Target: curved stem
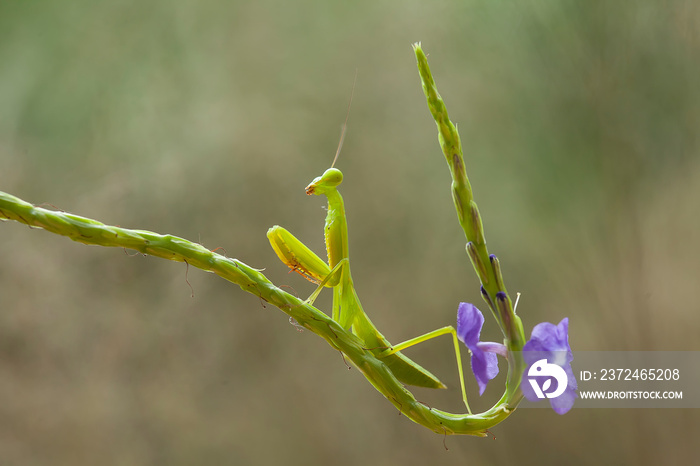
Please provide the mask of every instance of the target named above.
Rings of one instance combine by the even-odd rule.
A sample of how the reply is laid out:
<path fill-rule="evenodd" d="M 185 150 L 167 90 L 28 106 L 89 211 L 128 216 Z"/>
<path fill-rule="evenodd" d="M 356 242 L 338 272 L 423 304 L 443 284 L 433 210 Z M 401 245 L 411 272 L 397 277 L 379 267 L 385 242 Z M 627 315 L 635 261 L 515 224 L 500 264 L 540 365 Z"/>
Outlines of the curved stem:
<path fill-rule="evenodd" d="M 120 247 L 171 260 L 179 261 L 216 274 L 279 308 L 304 327 L 323 338 L 330 346 L 346 355 L 376 389 L 400 410 L 401 414 L 439 434 L 457 434 L 487 436 L 486 431 L 506 418 L 516 408 L 504 398 L 488 411 L 478 414 L 454 414 L 431 408 L 419 402 L 415 398 L 394 375 L 384 362 L 370 351 L 362 340 L 345 329 L 317 308 L 278 288 L 259 271 L 237 260 L 220 255 L 200 245 L 179 237 L 142 230 L 133 230 L 104 224 L 95 220 L 63 212 L 57 212 L 38 207 L 9 194 L 0 192 L 0 219 L 9 219 L 67 237 L 78 242 L 109 247 Z"/>

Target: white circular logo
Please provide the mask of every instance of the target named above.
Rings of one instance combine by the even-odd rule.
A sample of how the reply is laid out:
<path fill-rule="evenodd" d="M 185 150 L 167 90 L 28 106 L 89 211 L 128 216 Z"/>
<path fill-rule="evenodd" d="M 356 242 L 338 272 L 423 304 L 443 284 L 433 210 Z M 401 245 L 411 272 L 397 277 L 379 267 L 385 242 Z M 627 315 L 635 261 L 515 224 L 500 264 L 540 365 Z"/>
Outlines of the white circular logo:
<path fill-rule="evenodd" d="M 566 373 L 563 368 L 556 364 L 549 364 L 546 359 L 540 359 L 531 366 L 528 372 L 529 381 L 537 397 L 541 399 L 545 398 L 555 398 L 564 393 L 568 383 L 568 378 Z M 538 377 L 553 377 L 557 382 L 556 390 L 550 393 L 547 392 L 551 387 L 552 378 L 548 378 L 541 388 L 537 380 Z"/>

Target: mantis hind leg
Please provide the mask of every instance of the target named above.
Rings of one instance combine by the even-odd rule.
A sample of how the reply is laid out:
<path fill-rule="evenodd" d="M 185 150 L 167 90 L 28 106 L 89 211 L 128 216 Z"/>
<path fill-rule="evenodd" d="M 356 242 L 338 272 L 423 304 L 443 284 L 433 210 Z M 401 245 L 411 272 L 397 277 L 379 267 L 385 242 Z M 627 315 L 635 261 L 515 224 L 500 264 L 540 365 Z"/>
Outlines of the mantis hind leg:
<path fill-rule="evenodd" d="M 444 389 L 446 387 L 438 378 L 402 353 L 398 352 L 399 350 L 392 351 L 395 346 L 390 343 L 376 328 L 362 310 L 359 300 L 355 299 L 357 312 L 355 312 L 355 319 L 353 325 L 353 329 L 354 333 L 364 340 L 368 350 L 371 351 L 386 364 L 398 380 L 408 385 L 418 386 L 435 389 Z M 387 352 L 380 350 L 388 348 Z"/>
<path fill-rule="evenodd" d="M 388 349 L 377 356 L 381 359 L 390 356 L 402 350 L 426 341 L 436 337 L 448 334 L 452 334 L 459 375 L 463 400 L 469 414 L 472 414 L 471 410 L 468 403 L 465 387 L 462 362 L 459 342 L 456 331 L 453 326 L 447 326 L 408 340 L 396 345 L 393 345 Z"/>

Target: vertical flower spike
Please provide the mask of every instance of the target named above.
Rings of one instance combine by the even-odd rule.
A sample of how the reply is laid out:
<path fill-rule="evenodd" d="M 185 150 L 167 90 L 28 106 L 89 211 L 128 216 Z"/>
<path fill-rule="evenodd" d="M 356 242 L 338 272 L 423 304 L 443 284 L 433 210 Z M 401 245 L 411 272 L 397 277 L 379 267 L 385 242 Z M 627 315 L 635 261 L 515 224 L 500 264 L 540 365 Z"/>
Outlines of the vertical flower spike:
<path fill-rule="evenodd" d="M 555 398 L 549 398 L 551 406 L 557 414 L 564 414 L 571 409 L 577 396 L 576 392 L 577 384 L 571 365 L 573 357 L 568 338 L 568 318 L 564 318 L 558 325 L 546 322 L 536 325 L 533 329 L 530 340 L 523 346 L 523 356 L 527 366 L 525 374 L 529 373 L 530 367 L 538 361 L 545 358 L 549 364 L 555 364 L 563 369 L 567 377 L 567 386 L 563 393 Z M 522 383 L 521 388 L 525 397 L 531 401 L 540 401 L 532 386 L 528 383 Z"/>
<path fill-rule="evenodd" d="M 471 362 L 472 370 L 479 386 L 479 392 L 481 396 L 484 392 L 488 382 L 496 376 L 499 372 L 497 357 L 495 353 L 485 351 L 479 347 L 480 332 L 484 322 L 484 317 L 480 310 L 470 303 L 460 303 L 458 308 L 457 323 L 457 336 L 469 349 L 471 353 Z"/>

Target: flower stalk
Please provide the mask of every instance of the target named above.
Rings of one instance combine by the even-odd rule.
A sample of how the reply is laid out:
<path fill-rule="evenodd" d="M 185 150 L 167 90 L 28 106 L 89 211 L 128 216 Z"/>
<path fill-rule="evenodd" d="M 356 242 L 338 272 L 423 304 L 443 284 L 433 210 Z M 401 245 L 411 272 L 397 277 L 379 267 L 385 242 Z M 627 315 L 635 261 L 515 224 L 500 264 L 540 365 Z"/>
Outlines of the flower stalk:
<path fill-rule="evenodd" d="M 481 216 L 478 209 L 466 171 L 460 138 L 456 127 L 450 120 L 446 107 L 438 91 L 430 70 L 426 56 L 419 43 L 414 43 L 414 48 L 423 89 L 431 113 L 438 129 L 438 139 L 452 177 L 452 195 L 459 221 L 467 240 L 467 253 L 481 283 L 482 296 L 493 314 L 504 336 L 504 343 L 508 350 L 509 369 L 505 397 L 509 403 L 517 404 L 522 395 L 517 389 L 525 366 L 520 352 L 525 344 L 525 337 L 521 320 L 516 314 L 504 283 L 499 262 L 495 256 L 488 253 Z"/>

